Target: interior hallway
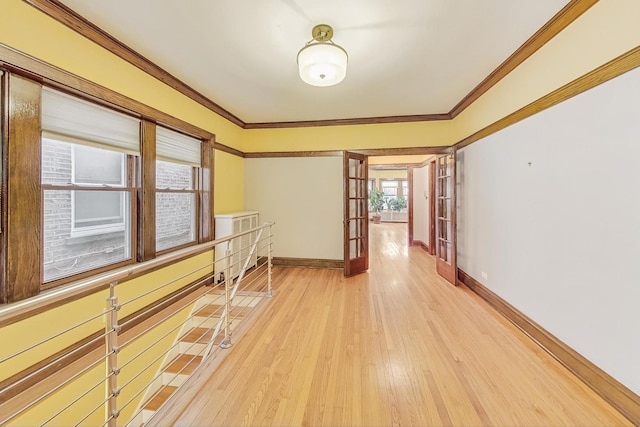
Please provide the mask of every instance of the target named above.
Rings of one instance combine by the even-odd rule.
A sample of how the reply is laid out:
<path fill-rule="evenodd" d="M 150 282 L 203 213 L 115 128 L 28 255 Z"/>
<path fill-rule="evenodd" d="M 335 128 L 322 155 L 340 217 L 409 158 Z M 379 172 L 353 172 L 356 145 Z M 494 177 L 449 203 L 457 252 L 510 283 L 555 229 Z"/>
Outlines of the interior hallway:
<path fill-rule="evenodd" d="M 434 259 L 418 247 L 407 247 L 406 224 L 383 223 L 370 226 L 370 272 L 347 279 L 343 278 L 342 271 L 293 268 L 274 268 L 274 287 L 278 291 L 252 329 L 236 342 L 214 374 L 204 366 L 196 381 L 185 386 L 179 406 L 189 406 L 165 412 L 163 418 L 153 420 L 160 426 L 177 419 L 176 425 L 363 426 L 385 425 L 544 426 L 572 425 L 577 426 L 632 425 L 527 337 L 466 288 L 452 286 L 436 275 Z"/>

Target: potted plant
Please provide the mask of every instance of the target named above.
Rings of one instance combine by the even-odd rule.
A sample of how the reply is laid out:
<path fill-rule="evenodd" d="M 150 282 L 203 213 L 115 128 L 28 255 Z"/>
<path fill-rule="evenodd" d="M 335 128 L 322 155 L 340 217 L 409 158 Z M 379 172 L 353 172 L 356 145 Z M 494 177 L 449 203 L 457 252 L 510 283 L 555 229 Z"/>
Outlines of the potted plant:
<path fill-rule="evenodd" d="M 403 209 L 407 208 L 408 204 L 406 199 L 402 196 L 398 196 L 400 197 L 393 198 L 388 201 L 389 208 L 394 211 L 398 212 L 402 210 Z"/>
<path fill-rule="evenodd" d="M 369 193 L 369 203 L 374 214 L 373 213 L 372 217 L 374 224 L 379 224 L 381 219 L 380 211 L 384 208 L 384 193 L 380 190 L 376 189 L 372 189 Z"/>

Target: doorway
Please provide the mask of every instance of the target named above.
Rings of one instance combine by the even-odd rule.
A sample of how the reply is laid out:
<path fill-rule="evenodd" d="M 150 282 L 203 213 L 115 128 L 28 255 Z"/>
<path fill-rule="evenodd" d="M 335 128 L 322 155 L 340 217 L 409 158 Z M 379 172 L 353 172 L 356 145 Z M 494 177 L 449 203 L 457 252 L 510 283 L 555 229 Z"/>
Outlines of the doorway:
<path fill-rule="evenodd" d="M 416 188 L 414 181 L 414 170 L 417 169 L 419 174 L 424 171 L 419 168 L 427 166 L 424 170 L 428 170 L 429 161 L 435 157 L 430 154 L 421 155 L 369 156 L 368 183 L 368 195 L 374 190 L 380 191 L 383 195 L 383 207 L 380 213 L 381 228 L 371 220 L 375 212 L 373 206 L 369 202 L 370 230 L 371 234 L 379 228 L 392 229 L 394 234 L 401 232 L 405 235 L 402 239 L 409 246 L 422 246 L 426 248 L 430 247 L 429 237 L 423 237 L 420 230 L 424 222 L 424 228 L 428 230 L 429 211 L 422 206 L 429 201 L 427 183 L 423 184 L 423 179 L 418 179 Z M 371 251 L 379 249 L 372 246 Z M 419 229 L 416 234 L 416 223 Z M 421 188 L 425 187 L 426 194 Z M 371 245 L 375 245 L 374 239 Z M 384 227 L 385 223 L 389 227 Z"/>
<path fill-rule="evenodd" d="M 367 270 L 370 262 L 369 255 L 370 233 L 377 224 L 373 223 L 373 213 L 379 213 L 381 223 L 394 224 L 395 231 L 401 227 L 406 236 L 407 246 L 419 246 L 436 257 L 437 272 L 453 284 L 457 284 L 455 257 L 455 150 L 448 149 L 436 155 L 430 154 L 378 156 L 344 152 L 345 214 L 344 218 L 345 240 L 345 276 L 356 274 Z M 382 193 L 382 207 L 377 210 L 369 196 L 375 191 Z M 371 250 L 381 250 L 373 246 Z"/>

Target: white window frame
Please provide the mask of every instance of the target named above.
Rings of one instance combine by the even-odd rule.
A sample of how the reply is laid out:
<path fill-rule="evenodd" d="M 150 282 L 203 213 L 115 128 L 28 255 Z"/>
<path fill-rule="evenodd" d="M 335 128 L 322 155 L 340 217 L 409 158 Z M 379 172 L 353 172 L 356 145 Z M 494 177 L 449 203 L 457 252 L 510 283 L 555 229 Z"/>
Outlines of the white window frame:
<path fill-rule="evenodd" d="M 125 190 L 126 184 L 126 174 L 127 154 L 118 152 L 122 157 L 120 183 L 109 188 L 122 188 L 120 195 L 119 217 L 121 221 L 117 223 L 99 225 L 82 227 L 76 227 L 76 192 L 85 190 L 73 190 L 71 193 L 71 237 L 79 237 L 106 234 L 125 231 L 126 227 L 126 223 L 127 207 Z M 72 148 L 71 155 L 72 185 L 77 186 L 103 188 L 105 185 L 93 183 L 87 183 L 77 180 L 76 175 L 76 166 L 77 162 L 76 155 L 76 148 L 80 144 L 71 144 Z M 101 218 L 96 218 L 96 220 L 102 220 L 116 217 L 103 217 Z"/>

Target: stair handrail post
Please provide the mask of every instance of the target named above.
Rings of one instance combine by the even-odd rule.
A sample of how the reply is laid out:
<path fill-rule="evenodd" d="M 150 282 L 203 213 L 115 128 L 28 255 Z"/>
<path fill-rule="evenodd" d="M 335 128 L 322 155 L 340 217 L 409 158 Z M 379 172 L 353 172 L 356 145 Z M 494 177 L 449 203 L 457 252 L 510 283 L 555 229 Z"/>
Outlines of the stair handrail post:
<path fill-rule="evenodd" d="M 226 260 L 225 275 L 225 307 L 223 315 L 225 324 L 224 331 L 224 340 L 219 346 L 224 349 L 230 348 L 233 345 L 231 341 L 231 333 L 230 304 L 231 299 L 230 298 L 231 283 L 232 257 L 230 246 L 228 243 L 225 255 Z M 215 340 L 215 337 L 211 338 Z"/>
<path fill-rule="evenodd" d="M 272 226 L 270 223 L 268 230 L 268 243 L 267 247 L 268 253 L 267 270 L 268 268 L 267 279 L 267 290 L 266 297 L 270 298 L 273 296 L 272 289 Z"/>
<path fill-rule="evenodd" d="M 118 417 L 120 412 L 117 406 L 117 397 L 119 393 L 117 377 L 120 371 L 118 367 L 118 359 L 117 355 L 119 351 L 118 342 L 118 337 L 121 327 L 118 322 L 118 313 L 120 306 L 118 303 L 118 298 L 115 294 L 115 288 L 118 282 L 116 281 L 110 283 L 109 297 L 107 299 L 107 308 L 108 312 L 106 330 L 106 334 L 107 368 L 108 381 L 107 382 L 107 391 L 108 395 L 107 406 L 107 427 L 116 427 Z"/>

